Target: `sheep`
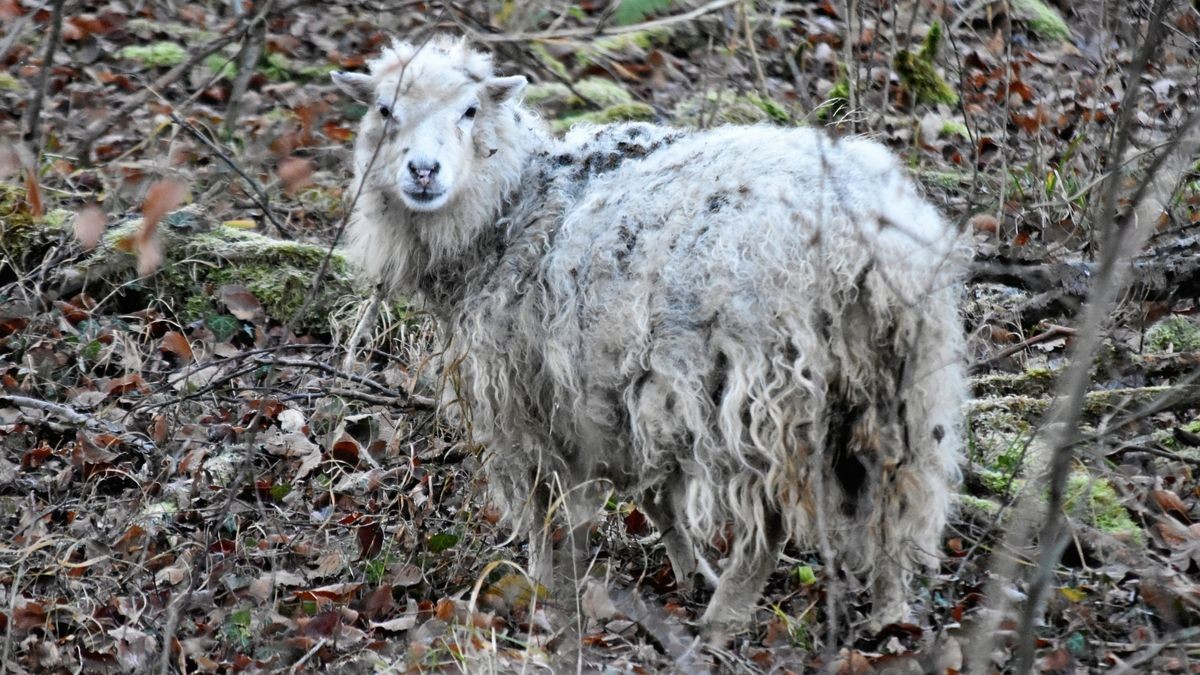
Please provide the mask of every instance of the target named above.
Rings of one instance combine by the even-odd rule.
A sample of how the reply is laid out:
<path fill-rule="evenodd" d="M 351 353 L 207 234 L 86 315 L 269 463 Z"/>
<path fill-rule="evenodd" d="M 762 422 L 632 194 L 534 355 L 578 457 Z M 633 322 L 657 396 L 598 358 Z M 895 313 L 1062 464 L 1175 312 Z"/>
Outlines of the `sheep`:
<path fill-rule="evenodd" d="M 911 578 L 921 567 L 935 566 L 959 474 L 962 436 L 959 410 L 966 394 L 959 295 L 968 253 L 964 238 L 921 195 L 886 148 L 862 138 L 833 139 L 816 130 L 748 125 L 684 131 L 643 122 L 576 126 L 557 140 L 520 101 L 525 77 L 495 75 L 491 58 L 445 35 L 419 46 L 398 40 L 369 63 L 369 74 L 334 73 L 338 87 L 370 108 L 357 136 L 352 194 L 360 194 L 348 229 L 349 249 L 365 275 L 390 292 L 424 302 L 445 335 L 445 368 L 466 400 L 473 437 L 487 448 L 482 462 L 491 497 L 518 531 L 530 534 L 530 566 L 541 581 L 553 576 L 549 543 L 538 532 L 562 500 L 574 524 L 586 524 L 609 489 L 632 497 L 661 533 L 674 574 L 685 589 L 700 575 L 716 586 L 700 622 L 701 632 L 717 641 L 747 624 L 785 543 L 820 549 L 830 568 L 870 586 L 874 627 L 904 619 Z M 733 533 L 717 573 L 709 563 L 713 540 Z"/>

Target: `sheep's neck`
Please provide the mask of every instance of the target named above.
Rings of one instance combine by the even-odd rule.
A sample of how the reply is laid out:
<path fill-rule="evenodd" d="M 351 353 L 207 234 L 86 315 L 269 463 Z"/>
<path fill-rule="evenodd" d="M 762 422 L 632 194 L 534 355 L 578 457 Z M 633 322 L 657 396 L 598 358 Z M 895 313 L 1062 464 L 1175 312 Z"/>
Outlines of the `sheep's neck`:
<path fill-rule="evenodd" d="M 519 214 L 528 210 L 522 195 L 528 191 L 528 184 L 538 167 L 535 159 L 553 145 L 554 139 L 527 114 L 518 115 L 509 137 L 512 141 L 500 153 L 488 160 L 519 170 L 520 179 L 513 181 L 496 181 L 496 185 L 504 185 L 502 192 L 484 197 L 494 204 L 488 215 L 475 216 L 480 220 L 464 225 L 472 234 L 459 249 L 449 254 L 433 254 L 426 241 L 425 259 L 429 261 L 417 281 L 418 288 L 435 313 L 449 320 L 460 316 L 468 299 L 483 288 L 497 267 L 508 257 L 508 264 L 520 264 L 510 249 L 514 238 L 523 237 L 527 225 Z"/>

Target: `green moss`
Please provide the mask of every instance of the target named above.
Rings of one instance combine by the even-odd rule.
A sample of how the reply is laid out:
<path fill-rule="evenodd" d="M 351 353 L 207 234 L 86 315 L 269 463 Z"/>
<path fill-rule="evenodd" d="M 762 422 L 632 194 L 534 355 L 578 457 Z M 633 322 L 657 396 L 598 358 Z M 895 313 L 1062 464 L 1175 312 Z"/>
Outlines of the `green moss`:
<path fill-rule="evenodd" d="M 14 183 L 0 182 L 0 232 L 6 233 L 6 240 L 9 232 L 15 228 L 30 224 L 33 220 L 26 201 L 26 191 L 23 186 Z"/>
<path fill-rule="evenodd" d="M 7 72 L 0 72 L 0 90 L 20 93 L 24 92 L 25 88 L 24 84 L 19 80 Z"/>
<path fill-rule="evenodd" d="M 1070 30 L 1058 10 L 1046 4 L 1041 0 L 1012 0 L 1012 6 L 1015 14 L 1025 21 L 1034 35 L 1043 39 L 1066 40 L 1070 38 Z"/>
<path fill-rule="evenodd" d="M 543 66 L 553 71 L 562 80 L 571 81 L 571 76 L 565 65 L 551 54 L 542 44 L 536 43 L 531 43 L 528 48 L 537 58 Z"/>
<path fill-rule="evenodd" d="M 791 116 L 783 106 L 772 99 L 762 96 L 755 92 L 750 92 L 746 94 L 746 99 L 753 104 L 757 106 L 772 120 L 780 124 L 786 125 L 791 123 Z"/>
<path fill-rule="evenodd" d="M 1016 492 L 1024 482 L 1014 478 L 1008 473 L 992 469 L 983 468 L 979 470 L 978 474 L 984 486 L 991 494 L 999 496 L 1010 496 Z"/>
<path fill-rule="evenodd" d="M 658 28 L 647 30 L 637 31 L 594 40 L 584 45 L 576 55 L 577 63 L 582 66 L 594 65 L 600 56 L 633 55 L 642 55 L 656 47 L 666 45 L 670 40 L 672 33 L 668 28 Z"/>
<path fill-rule="evenodd" d="M 965 139 L 969 139 L 970 135 L 969 130 L 965 123 L 955 120 L 946 120 L 943 124 L 941 130 L 941 135 L 952 136 L 959 136 Z"/>
<path fill-rule="evenodd" d="M 837 81 L 829 92 L 825 102 L 821 104 L 817 112 L 817 118 L 824 122 L 834 120 L 845 114 L 849 101 L 849 81 L 843 78 Z"/>
<path fill-rule="evenodd" d="M 46 213 L 43 218 L 44 223 L 53 227 L 61 227 L 68 223 L 73 218 L 74 213 L 68 210 L 59 208 L 55 208 Z"/>
<path fill-rule="evenodd" d="M 1016 395 L 1042 397 L 1051 395 L 1060 371 L 1035 367 L 1016 374 L 996 374 L 980 376 L 972 379 L 972 390 L 977 397 L 992 397 Z M 921 178 L 927 177 L 923 172 Z"/>
<path fill-rule="evenodd" d="M 198 44 L 208 42 L 216 37 L 216 33 L 201 27 L 197 24 L 188 24 L 176 22 L 166 22 L 138 17 L 130 20 L 126 25 L 128 31 L 148 41 L 154 37 L 165 34 L 175 41 L 184 44 Z"/>
<path fill-rule="evenodd" d="M 267 53 L 259 67 L 260 71 L 274 81 L 287 81 L 295 79 L 327 79 L 329 74 L 338 69 L 330 63 L 323 63 L 312 65 L 300 65 L 282 53 Z"/>
<path fill-rule="evenodd" d="M 174 42 L 166 41 L 162 41 L 147 45 L 131 45 L 123 48 L 117 53 L 120 58 L 136 61 L 144 65 L 153 67 L 177 65 L 185 60 L 187 53 L 184 47 Z"/>
<path fill-rule="evenodd" d="M 550 104 L 564 104 L 572 96 L 569 88 L 561 82 L 545 82 L 528 86 L 524 95 L 525 102 L 532 105 L 539 106 Z"/>
<path fill-rule="evenodd" d="M 941 25 L 935 22 L 930 28 L 919 52 L 915 54 L 904 49 L 897 53 L 894 60 L 894 67 L 901 80 L 912 96 L 915 102 L 934 104 L 938 103 L 955 104 L 958 100 L 958 95 L 937 72 L 935 60 L 941 39 Z"/>
<path fill-rule="evenodd" d="M 959 494 L 958 499 L 960 504 L 964 509 L 976 511 L 988 515 L 994 515 L 999 512 L 1001 505 L 993 500 L 981 498 L 965 494 Z"/>
<path fill-rule="evenodd" d="M 625 121 L 639 121 L 652 120 L 656 118 L 656 112 L 652 106 L 638 102 L 632 102 L 615 105 L 602 110 L 569 116 L 552 122 L 551 127 L 554 132 L 561 134 L 577 123 L 587 123 L 604 124 Z"/>
<path fill-rule="evenodd" d="M 1200 326 L 1188 318 L 1181 316 L 1170 316 L 1151 327 L 1146 333 L 1145 342 L 1148 351 L 1155 353 L 1168 352 L 1172 353 L 1200 351 Z"/>
<path fill-rule="evenodd" d="M 581 96 L 603 108 L 631 103 L 634 101 L 633 96 L 623 87 L 609 79 L 592 77 L 581 80 L 573 86 Z M 567 100 L 568 105 L 579 106 L 585 103 L 579 97 L 572 95 Z"/>
<path fill-rule="evenodd" d="M 1065 507 L 1068 513 L 1081 518 L 1098 529 L 1106 533 L 1141 540 L 1141 530 L 1133 520 L 1121 501 L 1115 490 L 1107 480 L 1094 477 L 1082 470 L 1073 473 L 1069 476 L 1065 496 Z"/>
<path fill-rule="evenodd" d="M 224 54 L 216 53 L 207 57 L 204 61 L 204 65 L 211 72 L 213 77 L 233 79 L 237 73 L 237 67 L 232 58 Z"/>
<path fill-rule="evenodd" d="M 919 170 L 915 172 L 922 181 L 945 188 L 953 188 L 970 182 L 971 175 L 961 172 L 953 172 L 929 170 Z"/>
<path fill-rule="evenodd" d="M 630 25 L 644 21 L 652 14 L 663 10 L 670 6 L 672 0 L 620 0 L 613 15 L 613 20 L 619 25 Z"/>
<path fill-rule="evenodd" d="M 310 295 L 313 278 L 328 250 L 325 246 L 278 240 L 245 230 L 207 223 L 198 208 L 190 207 L 170 214 L 159 229 L 165 260 L 158 272 L 132 285 L 147 290 L 174 310 L 180 320 L 188 322 L 203 318 L 221 309 L 214 300 L 220 287 L 229 284 L 244 286 L 259 300 L 267 316 L 282 321 L 289 321 Z M 306 332 L 328 333 L 328 315 L 346 304 L 346 298 L 360 294 L 341 251 L 335 251 L 326 274 L 298 328 Z M 124 258 L 132 262 L 133 254 L 122 251 L 121 242 L 140 229 L 141 219 L 133 219 L 108 230 L 101 244 L 85 264 L 111 268 L 112 258 Z M 134 273 L 131 263 L 124 277 L 115 278 L 110 271 L 104 281 L 114 284 L 130 281 Z"/>
<path fill-rule="evenodd" d="M 726 124 L 755 124 L 769 122 L 788 124 L 792 123 L 792 117 L 782 105 L 775 101 L 755 93 L 740 94 L 731 90 L 709 91 L 685 98 L 678 103 L 672 113 L 673 120 L 678 124 L 695 127 L 705 122 L 715 126 Z"/>

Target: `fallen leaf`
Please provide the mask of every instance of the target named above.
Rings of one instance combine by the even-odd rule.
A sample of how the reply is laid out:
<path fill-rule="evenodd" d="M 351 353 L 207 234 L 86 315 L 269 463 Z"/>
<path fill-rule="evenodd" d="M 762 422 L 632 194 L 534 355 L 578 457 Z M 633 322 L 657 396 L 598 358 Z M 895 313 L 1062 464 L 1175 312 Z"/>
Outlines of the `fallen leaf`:
<path fill-rule="evenodd" d="M 253 321 L 264 316 L 262 305 L 256 297 L 247 289 L 238 285 L 223 285 L 217 290 L 221 301 L 236 318 L 243 321 Z"/>
<path fill-rule="evenodd" d="M 980 233 L 995 234 L 999 228 L 999 222 L 995 216 L 990 214 L 983 213 L 973 216 L 970 220 L 970 225 L 973 231 Z"/>
<path fill-rule="evenodd" d="M 134 238 L 133 247 L 138 256 L 138 270 L 140 275 L 145 276 L 157 270 L 162 265 L 163 257 L 160 243 L 157 236 L 157 227 L 162 218 L 181 204 L 187 195 L 187 187 L 179 181 L 167 179 L 154 183 L 148 190 L 142 206 L 143 222 Z"/>
<path fill-rule="evenodd" d="M 1180 516 L 1186 521 L 1190 522 L 1189 511 L 1187 507 L 1179 496 L 1173 491 L 1162 489 L 1155 489 L 1151 491 L 1151 495 L 1156 504 L 1165 512 L 1173 512 Z"/>
<path fill-rule="evenodd" d="M 189 343 L 185 336 L 176 331 L 169 331 L 163 337 L 160 347 L 160 351 L 172 354 L 184 361 L 190 361 L 193 357 L 193 352 Z"/>
<path fill-rule="evenodd" d="M 149 388 L 139 373 L 131 373 L 125 376 L 116 378 L 110 381 L 106 390 L 110 396 L 118 396 L 128 392 L 136 390 L 148 392 Z"/>
<path fill-rule="evenodd" d="M 399 632 L 407 630 L 415 626 L 418 616 L 414 613 L 412 614 L 406 614 L 390 620 L 382 622 L 370 622 L 371 628 L 378 628 L 390 632 Z"/>
<path fill-rule="evenodd" d="M 280 161 L 277 172 L 284 186 L 285 193 L 291 195 L 312 183 L 311 179 L 314 169 L 312 163 L 307 159 L 296 157 L 289 157 Z"/>
<path fill-rule="evenodd" d="M 94 205 L 86 207 L 76 214 L 73 224 L 74 233 L 77 240 L 82 244 L 84 248 L 89 250 L 95 247 L 98 243 L 106 228 L 106 219 L 101 209 Z"/>
<path fill-rule="evenodd" d="M 26 198 L 31 214 L 34 219 L 40 219 L 45 215 L 40 185 L 37 179 L 36 173 L 33 168 L 27 168 L 25 184 L 27 193 Z"/>

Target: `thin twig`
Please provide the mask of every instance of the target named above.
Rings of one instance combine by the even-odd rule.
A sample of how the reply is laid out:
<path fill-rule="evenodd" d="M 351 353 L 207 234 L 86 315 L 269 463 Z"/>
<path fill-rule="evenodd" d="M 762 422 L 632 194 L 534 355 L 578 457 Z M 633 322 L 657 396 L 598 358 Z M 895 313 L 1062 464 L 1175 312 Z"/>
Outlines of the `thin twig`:
<path fill-rule="evenodd" d="M 989 366 L 1039 343 L 1061 336 L 1071 337 L 1077 335 L 1077 329 L 1052 323 L 1046 331 L 1026 339 L 1005 349 L 989 358 L 973 365 L 971 369 L 972 373 L 976 373 L 986 370 Z"/>
<path fill-rule="evenodd" d="M 151 85 L 124 97 L 124 102 L 109 115 L 90 124 L 83 133 L 82 137 L 75 146 L 74 153 L 79 160 L 85 162 L 89 161 L 91 147 L 107 130 L 141 107 L 153 91 L 164 90 L 209 56 L 244 34 L 260 22 L 264 21 L 272 3 L 267 3 L 239 30 L 232 30 L 215 38 L 199 48 L 186 59 L 155 80 Z"/>
<path fill-rule="evenodd" d="M 245 172 L 221 147 L 209 139 L 197 129 L 172 110 L 170 116 L 177 126 L 199 141 L 242 178 L 251 189 L 251 197 L 279 234 L 283 237 L 290 240 L 295 239 L 295 234 L 276 219 L 270 206 L 270 198 L 263 187 L 252 177 Z"/>
<path fill-rule="evenodd" d="M 226 137 L 231 138 L 235 131 L 240 110 L 242 99 L 255 72 L 255 67 L 261 54 L 266 38 L 266 26 L 265 21 L 246 32 L 241 50 L 238 55 L 238 71 L 232 86 L 223 122 Z"/>
<path fill-rule="evenodd" d="M 1100 329 L 1124 284 L 1128 265 L 1121 264 L 1132 257 L 1130 252 L 1139 250 L 1153 227 L 1154 217 L 1135 218 L 1126 228 L 1116 223 L 1117 181 L 1115 175 L 1106 188 L 1099 222 L 1103 248 L 1097 282 L 1090 296 L 1077 341 L 1071 355 L 1072 365 L 1065 374 L 1062 404 L 1051 413 L 1050 471 L 1048 477 L 1049 495 L 1045 520 L 1039 534 L 1042 552 L 1021 613 L 1016 672 L 1030 672 L 1035 656 L 1035 643 L 1033 636 L 1037 612 L 1068 538 L 1064 534 L 1063 510 L 1066 497 L 1066 485 L 1074 458 L 1073 445 L 1076 439 L 1093 358 L 1100 342 Z M 1141 90 L 1138 80 L 1158 46 L 1166 12 L 1173 0 L 1158 0 L 1151 15 L 1147 35 L 1130 68 L 1129 86 L 1122 102 L 1118 127 L 1108 157 L 1118 159 L 1123 156 L 1132 134 L 1134 105 Z M 1157 173 L 1148 173 L 1143 184 L 1156 183 Z"/>
<path fill-rule="evenodd" d="M 27 408 L 39 410 L 52 414 L 69 425 L 112 434 L 125 440 L 145 452 L 157 452 L 157 446 L 149 439 L 136 436 L 116 426 L 105 422 L 95 417 L 61 404 L 19 395 L 9 394 L 0 394 L 0 404 L 6 404 L 21 408 Z"/>
<path fill-rule="evenodd" d="M 691 21 L 702 16 L 729 7 L 741 0 L 715 0 L 687 12 L 629 25 L 621 26 L 607 26 L 598 30 L 592 27 L 528 33 L 482 33 L 475 36 L 479 41 L 488 42 L 549 41 L 570 38 L 591 38 L 634 33 L 661 28 L 683 22 Z"/>
<path fill-rule="evenodd" d="M 1186 456 L 1172 452 L 1156 445 L 1147 445 L 1131 442 L 1123 444 L 1119 447 L 1105 454 L 1106 458 L 1111 460 L 1130 453 L 1135 453 L 1139 452 L 1195 466 L 1200 466 L 1200 458 Z"/>
<path fill-rule="evenodd" d="M 38 82 L 26 113 L 25 125 L 26 129 L 25 138 L 34 157 L 35 167 L 41 150 L 41 137 L 42 108 L 50 73 L 53 69 L 53 62 L 60 39 L 65 0 L 54 0 L 52 12 L 50 31 L 46 38 L 46 42 L 42 65 L 38 78 Z"/>

